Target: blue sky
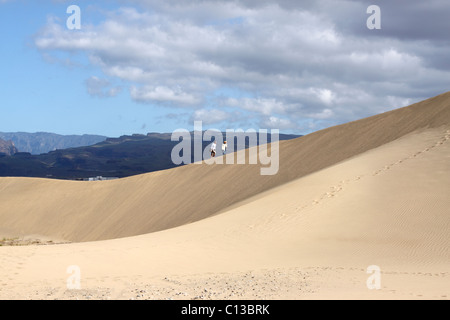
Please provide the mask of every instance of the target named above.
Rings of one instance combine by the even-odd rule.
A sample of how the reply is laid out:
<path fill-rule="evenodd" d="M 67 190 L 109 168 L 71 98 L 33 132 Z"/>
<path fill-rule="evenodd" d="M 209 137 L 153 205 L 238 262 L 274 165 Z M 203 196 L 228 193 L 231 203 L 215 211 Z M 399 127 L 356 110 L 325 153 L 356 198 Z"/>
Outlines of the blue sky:
<path fill-rule="evenodd" d="M 62 134 L 95 134 L 118 136 L 125 134 L 155 132 L 171 132 L 179 128 L 192 129 L 194 120 L 203 120 L 205 128 L 230 129 L 279 129 L 283 132 L 302 134 L 405 106 L 447 91 L 450 83 L 449 43 L 448 36 L 450 7 L 446 1 L 433 0 L 425 6 L 422 1 L 380 2 L 382 30 L 369 30 L 366 25 L 368 7 L 372 1 L 329 0 L 307 1 L 194 0 L 190 1 L 160 0 L 107 1 L 23 0 L 0 0 L 1 46 L 0 73 L 0 131 L 51 132 Z M 77 4 L 81 10 L 81 30 L 68 30 L 66 25 L 68 5 Z"/>
<path fill-rule="evenodd" d="M 66 13 L 68 4 L 48 1 L 13 1 L 0 6 L 0 21 L 4 27 L 0 29 L 0 35 L 3 43 L 0 63 L 2 96 L 1 109 L 3 115 L 0 119 L 0 131 L 7 132 L 23 131 L 28 132 L 44 131 L 65 134 L 82 134 L 87 133 L 114 136 L 125 134 L 172 130 L 169 126 L 154 120 L 164 115 L 166 110 L 162 110 L 156 106 L 150 108 L 131 101 L 125 91 L 112 98 L 102 98 L 89 95 L 86 89 L 85 81 L 92 76 L 101 75 L 101 71 L 89 64 L 85 54 L 79 53 L 50 52 L 48 57 L 37 50 L 33 43 L 35 34 L 46 24 L 49 17 L 61 18 L 61 25 L 65 24 L 66 20 L 70 15 Z M 82 21 L 96 23 L 101 15 L 93 10 L 84 10 L 82 14 Z M 79 62 L 78 66 L 66 66 L 63 62 L 52 61 L 52 57 Z M 153 126 L 147 128 L 147 123 Z"/>

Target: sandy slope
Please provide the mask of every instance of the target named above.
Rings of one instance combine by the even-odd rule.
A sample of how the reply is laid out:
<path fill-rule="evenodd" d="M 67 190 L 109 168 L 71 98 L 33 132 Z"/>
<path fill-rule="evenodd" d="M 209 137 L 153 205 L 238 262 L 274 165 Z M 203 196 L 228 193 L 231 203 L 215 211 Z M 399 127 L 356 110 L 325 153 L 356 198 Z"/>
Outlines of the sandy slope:
<path fill-rule="evenodd" d="M 450 161 L 450 125 L 433 129 L 423 129 L 315 173 L 260 194 L 221 214 L 195 223 L 156 233 L 122 239 L 52 246 L 0 247 L 0 298 L 27 298 L 50 299 L 60 298 L 139 299 L 207 299 L 252 298 L 261 299 L 369 298 L 373 299 L 426 298 L 448 299 L 450 295 L 450 224 Z M 366 268 L 371 265 L 378 265 L 382 271 L 382 289 L 377 291 L 368 290 Z M 80 266 L 82 290 L 66 290 L 67 268 L 70 264 Z"/>
<path fill-rule="evenodd" d="M 450 93 L 448 93 L 412 106 L 318 132 L 302 138 L 280 144 L 280 173 L 272 177 L 260 176 L 259 166 L 196 165 L 109 182 L 89 183 L 10 178 L 0 179 L 0 236 L 43 235 L 55 239 L 76 241 L 111 240 L 48 246 L 0 247 L 0 299 L 98 298 L 103 299 L 209 299 L 252 298 L 261 299 L 358 298 L 428 298 L 449 299 L 450 252 Z M 381 291 L 368 290 L 366 268 L 372 265 L 380 266 L 382 272 Z M 67 268 L 73 265 L 80 267 L 82 290 L 67 290 Z M 210 183 L 212 172 L 216 182 Z"/>
<path fill-rule="evenodd" d="M 193 165 L 166 171 L 148 174 L 116 181 L 93 183 L 57 181 L 38 179 L 0 178 L 0 236 L 25 236 L 38 234 L 56 239 L 79 242 L 120 238 L 164 230 L 204 219 L 248 198 L 330 166 L 397 139 L 413 131 L 424 128 L 436 128 L 450 123 L 450 92 L 408 107 L 325 130 L 295 140 L 280 143 L 280 172 L 274 176 L 260 176 L 260 165 L 214 165 Z"/>

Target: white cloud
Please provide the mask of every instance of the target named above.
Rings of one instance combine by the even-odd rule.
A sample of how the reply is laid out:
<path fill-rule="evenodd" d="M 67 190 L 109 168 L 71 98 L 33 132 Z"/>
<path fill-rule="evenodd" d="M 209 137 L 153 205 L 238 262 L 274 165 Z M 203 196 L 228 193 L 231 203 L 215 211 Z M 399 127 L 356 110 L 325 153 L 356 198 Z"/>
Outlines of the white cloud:
<path fill-rule="evenodd" d="M 268 117 L 261 120 L 260 126 L 264 128 L 271 129 L 275 129 L 284 130 L 293 129 L 297 127 L 298 127 L 295 123 L 288 119 L 284 118 L 280 118 L 273 116 L 269 117 Z"/>
<path fill-rule="evenodd" d="M 193 114 L 191 118 L 191 122 L 196 121 L 202 121 L 204 125 L 208 125 L 220 123 L 229 120 L 231 116 L 231 114 L 219 109 L 199 109 L 201 110 L 196 110 Z"/>
<path fill-rule="evenodd" d="M 138 88 L 134 86 L 131 89 L 131 97 L 135 100 L 141 102 L 153 102 L 170 103 L 174 103 L 182 106 L 185 105 L 197 105 L 200 103 L 200 99 L 195 97 L 195 96 L 187 93 L 180 90 L 174 90 L 170 88 L 166 87 L 156 86 L 158 87 L 153 87 L 147 86 Z"/>
<path fill-rule="evenodd" d="M 310 118 L 314 119 L 318 119 L 322 120 L 326 119 L 330 119 L 334 114 L 333 110 L 329 109 L 325 109 L 321 111 L 321 112 L 309 115 Z"/>
<path fill-rule="evenodd" d="M 91 96 L 104 98 L 107 97 L 113 97 L 120 93 L 122 89 L 118 86 L 112 86 L 110 82 L 111 81 L 109 81 L 105 79 L 101 79 L 95 76 L 91 77 L 85 81 L 86 87 L 88 92 Z"/>
<path fill-rule="evenodd" d="M 362 37 L 360 29 L 365 27 L 366 12 L 362 3 L 354 1 L 333 1 L 325 0 L 305 2 L 282 0 L 277 2 L 262 0 L 258 1 L 242 0 L 229 1 L 213 0 L 191 1 L 157 0 L 153 1 L 135 0 L 126 4 L 136 4 L 140 8 L 124 7 L 107 13 L 105 20 L 97 25 L 84 25 L 78 33 L 65 29 L 63 23 L 50 19 L 45 27 L 36 35 L 35 44 L 46 56 L 55 50 L 85 53 L 93 66 L 100 68 L 107 78 L 122 81 L 129 88 L 130 96 L 134 101 L 173 107 L 193 108 L 191 113 L 194 119 L 213 107 L 216 114 L 226 117 L 219 108 L 245 111 L 250 121 L 272 126 L 290 128 L 307 119 L 315 121 L 344 122 L 381 112 L 397 103 L 412 102 L 447 90 L 446 84 L 450 81 L 450 72 L 438 68 L 431 62 L 433 47 L 442 54 L 442 44 L 428 42 L 425 50 L 424 43 L 406 41 L 396 36 L 375 36 L 367 31 Z M 252 96 L 243 98 L 232 95 L 211 99 L 215 91 L 225 87 L 238 89 Z M 362 27 L 354 24 L 354 14 L 361 11 Z"/>
<path fill-rule="evenodd" d="M 284 105 L 281 101 L 277 101 L 276 99 L 249 98 L 236 99 L 235 98 L 229 98 L 222 102 L 223 105 L 237 108 L 252 112 L 259 113 L 263 115 L 269 116 L 273 114 L 285 114 L 288 110 L 289 106 Z"/>

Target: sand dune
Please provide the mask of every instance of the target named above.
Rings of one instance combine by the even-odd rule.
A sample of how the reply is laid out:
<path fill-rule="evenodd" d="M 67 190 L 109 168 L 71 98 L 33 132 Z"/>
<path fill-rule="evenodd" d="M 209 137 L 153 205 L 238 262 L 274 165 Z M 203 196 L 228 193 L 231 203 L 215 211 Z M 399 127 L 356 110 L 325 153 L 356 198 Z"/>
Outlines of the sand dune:
<path fill-rule="evenodd" d="M 409 107 L 322 131 L 297 140 L 281 144 L 280 174 L 274 177 L 260 177 L 258 166 L 192 166 L 115 181 L 89 184 L 83 183 L 9 178 L 0 180 L 0 222 L 5 231 L 40 234 L 79 241 L 131 236 L 126 238 L 50 246 L 0 247 L 0 299 L 53 299 L 57 298 L 106 299 L 313 299 L 317 298 L 422 299 L 449 299 L 450 225 L 450 93 Z M 372 265 L 379 266 L 382 273 L 381 290 L 368 290 L 366 269 Z M 67 290 L 67 268 L 73 265 L 80 267 L 82 290 Z M 208 181 L 212 170 L 222 181 L 213 187 Z"/>
<path fill-rule="evenodd" d="M 260 166 L 250 165 L 192 165 L 176 169 L 148 174 L 116 181 L 93 183 L 61 181 L 38 179 L 0 178 L 0 235 L 17 236 L 36 234 L 68 241 L 91 241 L 133 236 L 168 229 L 204 219 L 252 196 L 307 175 L 397 139 L 418 129 L 439 127 L 450 123 L 450 92 L 412 106 L 325 130 L 294 140 L 280 143 L 280 170 L 276 176 L 260 176 Z"/>
<path fill-rule="evenodd" d="M 156 233 L 123 239 L 53 246 L 5 247 L 0 249 L 0 297 L 50 299 L 61 298 L 136 299 L 236 299 L 282 299 L 349 298 L 392 299 L 415 298 L 445 299 L 449 297 L 449 237 L 450 147 L 450 129 L 438 128 L 414 133 L 348 160 L 248 199 L 245 203 L 222 214 L 195 223 Z M 66 290 L 67 266 L 78 265 L 82 273 L 82 290 Z M 377 291 L 368 290 L 366 268 L 371 265 L 378 265 L 382 271 L 382 289 Z"/>

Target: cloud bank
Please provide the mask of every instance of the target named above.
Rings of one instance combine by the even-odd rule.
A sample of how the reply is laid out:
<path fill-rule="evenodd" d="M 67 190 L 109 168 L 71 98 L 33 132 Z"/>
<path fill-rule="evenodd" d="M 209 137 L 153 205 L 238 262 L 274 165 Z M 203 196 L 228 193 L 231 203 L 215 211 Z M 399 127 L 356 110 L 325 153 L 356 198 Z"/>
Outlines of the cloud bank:
<path fill-rule="evenodd" d="M 106 11 L 101 22 L 83 24 L 82 29 L 76 32 L 68 30 L 62 22 L 50 18 L 34 39 L 35 46 L 43 53 L 64 52 L 86 54 L 92 66 L 101 70 L 105 79 L 93 77 L 85 82 L 91 95 L 102 97 L 113 96 L 119 92 L 110 87 L 109 79 L 122 82 L 134 102 L 143 104 L 165 106 L 171 115 L 176 109 L 186 121 L 203 120 L 209 124 L 258 126 L 268 128 L 277 128 L 302 133 L 368 116 L 412 103 L 446 91 L 450 82 L 450 42 L 448 38 L 450 7 L 445 1 L 434 0 L 426 2 L 398 1 L 381 2 L 382 30 L 368 30 L 366 26 L 368 1 L 330 0 L 308 1 L 231 1 L 217 0 L 173 1 L 135 1 L 120 2 L 123 6 L 115 10 Z"/>

